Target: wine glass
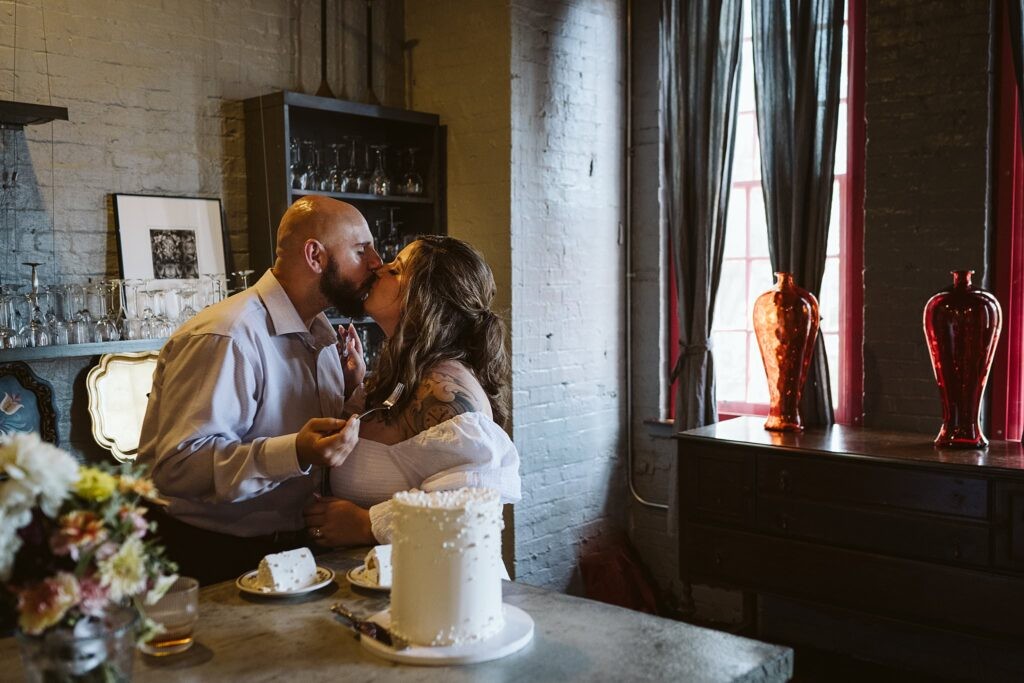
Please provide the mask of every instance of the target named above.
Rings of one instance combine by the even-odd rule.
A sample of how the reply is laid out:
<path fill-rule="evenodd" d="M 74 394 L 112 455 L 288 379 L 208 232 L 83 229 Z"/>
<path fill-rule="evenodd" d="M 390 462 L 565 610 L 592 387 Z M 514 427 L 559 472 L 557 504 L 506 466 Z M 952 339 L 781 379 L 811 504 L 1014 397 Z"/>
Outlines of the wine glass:
<path fill-rule="evenodd" d="M 304 165 L 301 153 L 301 145 L 297 138 L 291 137 L 289 147 L 289 157 L 290 161 L 289 170 L 289 182 L 291 187 L 295 189 L 301 189 L 301 178 L 304 172 Z"/>
<path fill-rule="evenodd" d="M 376 158 L 376 165 L 371 177 L 371 192 L 376 195 L 384 196 L 392 194 L 392 182 L 385 171 L 384 164 L 384 157 L 387 146 L 384 144 L 372 145 Z"/>
<path fill-rule="evenodd" d="M 251 275 L 256 271 L 249 269 L 247 270 L 243 270 L 232 272 L 231 275 L 237 277 L 241 282 L 241 289 L 238 291 L 243 291 L 249 288 L 248 280 Z"/>
<path fill-rule="evenodd" d="M 360 174 L 357 162 L 357 143 L 360 138 L 354 137 L 346 137 L 345 139 L 349 141 L 350 147 L 349 165 L 344 170 L 342 174 L 340 192 L 352 193 L 359 192 L 359 184 Z"/>
<path fill-rule="evenodd" d="M 419 148 L 411 147 L 407 149 L 408 159 L 408 168 L 401 178 L 399 185 L 399 193 L 411 196 L 418 196 L 423 194 L 424 186 L 422 176 L 416 171 L 415 164 L 415 155 Z"/>
<path fill-rule="evenodd" d="M 371 151 L 371 147 L 368 143 L 364 145 L 364 164 L 357 178 L 357 192 L 362 193 L 370 193 L 371 190 L 372 168 L 370 156 Z"/>

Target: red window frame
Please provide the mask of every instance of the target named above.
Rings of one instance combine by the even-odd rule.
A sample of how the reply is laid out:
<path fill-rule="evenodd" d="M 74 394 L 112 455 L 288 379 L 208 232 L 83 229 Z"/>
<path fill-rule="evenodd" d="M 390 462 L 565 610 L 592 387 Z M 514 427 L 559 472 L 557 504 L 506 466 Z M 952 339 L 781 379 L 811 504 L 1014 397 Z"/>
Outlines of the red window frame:
<path fill-rule="evenodd" d="M 847 67 L 848 88 L 847 103 L 847 163 L 846 184 L 846 205 L 843 209 L 847 229 L 841 234 L 840 291 L 844 301 L 841 311 L 839 342 L 841 377 L 832 379 L 840 381 L 839 404 L 836 408 L 836 419 L 838 423 L 860 425 L 863 420 L 863 244 L 865 132 L 864 109 L 864 41 L 865 9 L 863 0 L 850 0 L 847 19 L 848 42 Z M 666 269 L 668 274 L 669 372 L 675 367 L 679 354 L 679 327 L 672 243 L 670 238 Z M 720 401 L 718 406 L 721 419 L 741 414 L 767 414 L 767 405 Z M 671 420 L 675 415 L 676 382 L 670 383 L 666 412 Z"/>

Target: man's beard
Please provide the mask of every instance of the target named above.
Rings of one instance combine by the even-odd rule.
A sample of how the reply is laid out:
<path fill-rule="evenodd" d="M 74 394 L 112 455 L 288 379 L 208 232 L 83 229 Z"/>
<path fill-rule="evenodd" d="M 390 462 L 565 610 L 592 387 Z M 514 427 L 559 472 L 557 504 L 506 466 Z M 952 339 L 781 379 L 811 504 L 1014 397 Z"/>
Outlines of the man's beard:
<path fill-rule="evenodd" d="M 347 317 L 362 317 L 365 312 L 363 303 L 375 278 L 372 273 L 362 285 L 353 284 L 342 277 L 336 261 L 333 257 L 329 257 L 328 265 L 320 281 L 319 287 L 322 294 L 337 311 Z"/>

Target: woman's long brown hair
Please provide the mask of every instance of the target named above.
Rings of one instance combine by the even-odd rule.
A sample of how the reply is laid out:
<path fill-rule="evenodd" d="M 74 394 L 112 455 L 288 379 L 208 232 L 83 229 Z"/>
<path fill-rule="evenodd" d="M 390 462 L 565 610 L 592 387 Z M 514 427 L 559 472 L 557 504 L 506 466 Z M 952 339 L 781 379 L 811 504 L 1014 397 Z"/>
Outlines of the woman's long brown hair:
<path fill-rule="evenodd" d="M 403 268 L 405 279 L 401 294 L 402 312 L 395 334 L 385 343 L 375 369 L 367 383 L 367 406 L 380 405 L 399 381 L 407 387 L 395 408 L 387 413 L 385 418 L 399 415 L 412 397 L 425 372 L 442 361 L 453 360 L 461 362 L 470 367 L 489 398 L 495 423 L 503 426 L 509 415 L 509 388 L 510 360 L 505 344 L 505 323 L 490 309 L 496 290 L 493 274 L 480 253 L 467 242 L 447 236 L 426 235 L 418 237 L 418 247 Z"/>

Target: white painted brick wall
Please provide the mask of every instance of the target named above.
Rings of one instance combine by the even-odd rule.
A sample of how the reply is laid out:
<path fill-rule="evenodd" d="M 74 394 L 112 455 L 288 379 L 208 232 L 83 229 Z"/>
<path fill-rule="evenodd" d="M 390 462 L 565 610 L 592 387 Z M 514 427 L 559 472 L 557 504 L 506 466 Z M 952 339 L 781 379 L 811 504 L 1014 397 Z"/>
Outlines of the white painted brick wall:
<path fill-rule="evenodd" d="M 623 2 L 535 1 L 512 2 L 512 258 L 514 437 L 522 455 L 524 500 L 516 515 L 517 574 L 522 581 L 575 591 L 579 556 L 603 543 L 622 525 L 623 459 L 623 254 L 619 241 L 624 177 L 622 167 L 624 110 L 623 89 Z"/>
<path fill-rule="evenodd" d="M 108 196 L 115 192 L 215 196 L 223 199 L 237 267 L 247 263 L 244 139 L 241 99 L 284 88 L 314 93 L 320 81 L 320 3 L 315 0 L 178 0 L 170 2 L 123 0 L 0 0 L 0 99 L 67 106 L 71 120 L 3 133 L 0 156 L 20 172 L 19 190 L 0 211 L 0 282 L 28 281 L 23 261 L 46 261 L 41 277 L 98 278 L 117 274 L 116 240 Z M 328 5 L 329 81 L 335 93 L 361 99 L 365 92 L 365 4 L 332 0 Z M 85 360 L 36 363 L 36 371 L 55 385 L 62 443 L 81 453 L 92 453 L 88 417 L 83 410 Z M 400 106 L 404 103 L 401 44 L 402 0 L 383 0 L 375 14 L 375 92 L 386 102 Z"/>

